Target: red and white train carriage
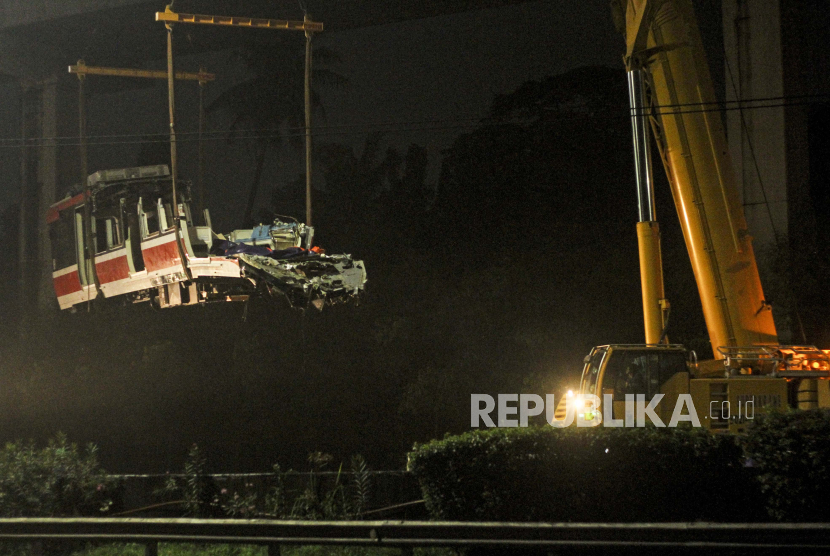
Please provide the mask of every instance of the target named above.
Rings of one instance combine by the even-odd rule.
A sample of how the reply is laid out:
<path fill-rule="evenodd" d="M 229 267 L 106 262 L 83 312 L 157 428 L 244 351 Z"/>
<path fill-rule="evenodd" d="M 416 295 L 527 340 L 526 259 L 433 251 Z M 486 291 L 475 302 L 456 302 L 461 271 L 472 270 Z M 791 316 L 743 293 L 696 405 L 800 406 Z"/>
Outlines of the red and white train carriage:
<path fill-rule="evenodd" d="M 84 193 L 69 196 L 50 207 L 47 215 L 53 254 L 53 276 L 55 292 L 61 309 L 67 309 L 101 296 L 108 298 L 125 295 L 134 301 L 153 300 L 160 308 L 211 301 L 247 299 L 252 293 L 280 293 L 294 305 L 311 304 L 320 309 L 326 302 L 341 301 L 356 297 L 362 290 L 366 280 L 364 265 L 347 255 L 327 256 L 311 249 L 312 229 L 301 224 L 279 222 L 249 230 L 237 230 L 228 235 L 232 242 L 211 229 L 208 210 L 201 216 L 204 222 L 196 223 L 190 210 L 188 185 L 182 182 L 174 213 L 170 173 L 166 165 L 98 171 L 89 177 L 89 197 Z M 214 240 L 235 248 L 230 255 L 215 253 Z M 89 224 L 85 217 L 85 203 L 90 203 Z M 252 253 L 240 248 L 255 245 L 258 251 Z M 85 249 L 86 237 L 91 237 L 92 249 Z M 178 236 L 174 219 L 178 218 Z"/>

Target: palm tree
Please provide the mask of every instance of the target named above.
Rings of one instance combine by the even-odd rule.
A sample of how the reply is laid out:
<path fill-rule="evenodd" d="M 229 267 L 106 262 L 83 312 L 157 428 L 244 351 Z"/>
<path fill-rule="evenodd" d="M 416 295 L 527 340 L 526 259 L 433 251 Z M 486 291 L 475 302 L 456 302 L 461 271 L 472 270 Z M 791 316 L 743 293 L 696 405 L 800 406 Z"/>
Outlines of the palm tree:
<path fill-rule="evenodd" d="M 252 214 L 259 188 L 266 155 L 271 147 L 282 148 L 287 145 L 298 149 L 302 146 L 304 121 L 304 58 L 299 48 L 288 53 L 289 48 L 282 43 L 249 45 L 239 50 L 238 55 L 254 76 L 234 86 L 222 93 L 206 108 L 206 112 L 223 111 L 230 113 L 234 117 L 230 126 L 231 139 L 242 134 L 255 143 L 255 170 L 249 193 L 243 221 L 245 225 L 253 225 Z M 340 58 L 331 49 L 315 48 L 313 52 L 312 84 L 338 87 L 347 84 L 347 78 L 329 68 L 340 62 Z M 312 108 L 325 115 L 317 90 L 312 88 Z"/>

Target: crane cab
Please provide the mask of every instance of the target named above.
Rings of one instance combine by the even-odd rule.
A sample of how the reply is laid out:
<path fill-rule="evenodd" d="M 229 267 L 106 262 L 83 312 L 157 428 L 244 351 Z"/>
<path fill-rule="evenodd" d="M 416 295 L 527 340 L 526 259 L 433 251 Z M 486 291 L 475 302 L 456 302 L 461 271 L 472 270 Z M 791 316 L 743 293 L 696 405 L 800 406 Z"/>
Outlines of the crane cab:
<path fill-rule="evenodd" d="M 701 426 L 713 432 L 742 433 L 750 422 L 763 412 L 773 409 L 830 407 L 830 358 L 828 354 L 811 346 L 754 346 L 742 348 L 720 348 L 725 359 L 698 365 L 694 354 L 680 345 L 607 345 L 595 347 L 585 359 L 578 395 L 595 395 L 605 404 L 607 395 L 612 401 L 612 417 L 623 420 L 626 410 L 626 396 L 649 403 L 659 394 L 663 395 L 654 411 L 664 424 L 669 422 L 681 394 L 689 394 Z M 564 406 L 557 408 L 557 419 L 563 419 L 565 410 Z"/>
<path fill-rule="evenodd" d="M 668 422 L 674 409 L 679 393 L 688 393 L 691 370 L 687 351 L 682 345 L 606 345 L 593 348 L 590 354 L 586 356 L 579 391 L 581 395 L 592 394 L 604 401 L 607 394 L 613 401 L 613 418 L 620 418 L 624 417 L 626 395 L 643 395 L 646 403 L 650 402 L 658 393 L 665 395 L 657 406 L 656 413 L 664 422 Z"/>

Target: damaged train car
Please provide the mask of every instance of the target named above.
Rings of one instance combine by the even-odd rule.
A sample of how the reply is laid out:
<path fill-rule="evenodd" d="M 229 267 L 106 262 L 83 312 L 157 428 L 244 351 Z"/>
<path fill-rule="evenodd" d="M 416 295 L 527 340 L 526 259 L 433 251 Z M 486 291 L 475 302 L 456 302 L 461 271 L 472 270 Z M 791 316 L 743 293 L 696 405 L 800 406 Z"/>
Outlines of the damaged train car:
<path fill-rule="evenodd" d="M 272 223 L 223 235 L 212 231 L 209 212 L 195 216 L 191 211 L 189 184 L 177 179 L 177 206 L 173 208 L 171 175 L 166 165 L 100 171 L 89 176 L 88 191 L 68 196 L 50 207 L 47 215 L 53 258 L 53 279 L 55 292 L 61 309 L 68 309 L 97 298 L 124 296 L 132 302 L 150 301 L 161 308 L 220 301 L 245 301 L 255 295 L 285 298 L 292 307 L 323 309 L 324 305 L 355 300 L 365 288 L 366 274 L 363 262 L 352 259 L 350 255 L 328 255 L 313 245 L 313 228 L 297 222 L 277 219 Z"/>

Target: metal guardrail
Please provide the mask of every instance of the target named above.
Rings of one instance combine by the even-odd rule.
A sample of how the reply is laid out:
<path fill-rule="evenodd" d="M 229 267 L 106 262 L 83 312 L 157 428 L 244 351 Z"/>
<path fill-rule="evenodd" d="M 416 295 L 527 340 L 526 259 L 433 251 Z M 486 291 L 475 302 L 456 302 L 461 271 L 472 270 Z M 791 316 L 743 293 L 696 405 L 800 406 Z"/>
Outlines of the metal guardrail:
<path fill-rule="evenodd" d="M 341 545 L 409 548 L 414 547 L 482 547 L 560 549 L 594 552 L 611 550 L 615 553 L 629 550 L 641 553 L 648 551 L 697 552 L 717 550 L 739 551 L 754 554 L 788 550 L 813 553 L 830 551 L 830 523 L 767 524 L 679 523 L 514 523 L 391 521 L 295 521 L 186 519 L 0 518 L 0 541 L 88 540 L 93 541 L 142 543 L 148 547 L 147 554 L 155 554 L 158 542 L 177 543 L 239 543 L 269 546 L 269 554 L 278 554 L 280 545 Z"/>

